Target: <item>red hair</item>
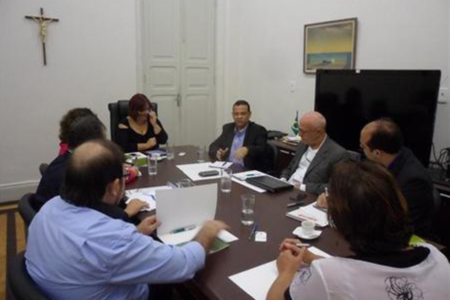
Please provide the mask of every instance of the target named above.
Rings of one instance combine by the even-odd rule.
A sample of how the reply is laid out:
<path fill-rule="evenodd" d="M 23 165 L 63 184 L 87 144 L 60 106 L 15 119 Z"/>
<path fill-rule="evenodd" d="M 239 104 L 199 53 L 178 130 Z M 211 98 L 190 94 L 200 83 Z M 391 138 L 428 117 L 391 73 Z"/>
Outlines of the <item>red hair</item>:
<path fill-rule="evenodd" d="M 151 112 L 153 110 L 153 106 L 149 99 L 144 94 L 140 94 L 138 93 L 131 97 L 129 101 L 129 114 L 135 121 L 138 115 L 138 112 L 142 111 L 148 108 Z"/>

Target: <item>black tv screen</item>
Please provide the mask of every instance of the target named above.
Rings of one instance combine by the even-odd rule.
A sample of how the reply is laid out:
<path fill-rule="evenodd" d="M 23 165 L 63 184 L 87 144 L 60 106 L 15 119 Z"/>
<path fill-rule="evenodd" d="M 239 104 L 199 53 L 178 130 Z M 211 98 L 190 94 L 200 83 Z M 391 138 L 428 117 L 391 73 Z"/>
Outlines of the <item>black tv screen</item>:
<path fill-rule="evenodd" d="M 437 70 L 316 70 L 315 110 L 323 114 L 327 121 L 327 131 L 328 135 L 346 149 L 361 152 L 359 145 L 359 137 L 361 129 L 369 122 L 383 117 L 388 117 L 398 124 L 403 134 L 405 145 L 411 149 L 424 166 L 428 166 L 433 137 L 438 94 L 441 72 Z"/>

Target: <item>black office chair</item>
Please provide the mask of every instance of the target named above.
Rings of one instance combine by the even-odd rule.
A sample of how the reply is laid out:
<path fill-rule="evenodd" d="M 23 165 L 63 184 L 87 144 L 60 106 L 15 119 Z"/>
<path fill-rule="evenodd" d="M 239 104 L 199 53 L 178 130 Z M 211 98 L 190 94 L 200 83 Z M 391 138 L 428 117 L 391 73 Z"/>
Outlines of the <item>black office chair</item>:
<path fill-rule="evenodd" d="M 25 264 L 25 256 L 24 258 L 25 251 L 19 253 L 15 256 L 10 264 L 8 264 L 8 283 L 13 296 L 17 300 L 27 300 L 31 299 L 36 300 L 50 300 L 37 285 L 28 273 Z"/>
<path fill-rule="evenodd" d="M 350 161 L 359 162 L 361 161 L 361 154 L 357 152 L 349 150 L 347 150 L 348 158 L 349 156 Z"/>
<path fill-rule="evenodd" d="M 437 222 L 438 218 L 438 216 L 441 206 L 442 201 L 440 193 L 436 187 L 434 185 L 433 187 L 433 207 L 430 213 L 431 215 L 431 219 L 433 223 Z"/>
<path fill-rule="evenodd" d="M 48 167 L 48 164 L 46 163 L 41 163 L 39 167 L 39 170 L 42 177 Z"/>
<path fill-rule="evenodd" d="M 112 103 L 108 103 L 108 108 L 110 112 L 110 126 L 111 140 L 115 142 L 117 142 L 117 131 L 118 125 L 121 120 L 129 115 L 129 109 L 128 104 L 129 100 L 119 100 L 119 101 Z M 158 107 L 157 103 L 153 102 L 152 101 L 154 111 L 157 113 L 158 111 Z"/>
<path fill-rule="evenodd" d="M 279 176 L 279 172 L 277 169 L 279 152 L 279 148 L 273 144 L 269 143 L 267 143 L 267 173 L 274 176 L 278 177 Z"/>
<path fill-rule="evenodd" d="M 34 202 L 34 198 L 35 194 L 31 193 L 27 193 L 19 200 L 18 209 L 21 216 L 25 223 L 27 228 L 30 224 L 36 214 L 37 214 L 38 210 Z"/>

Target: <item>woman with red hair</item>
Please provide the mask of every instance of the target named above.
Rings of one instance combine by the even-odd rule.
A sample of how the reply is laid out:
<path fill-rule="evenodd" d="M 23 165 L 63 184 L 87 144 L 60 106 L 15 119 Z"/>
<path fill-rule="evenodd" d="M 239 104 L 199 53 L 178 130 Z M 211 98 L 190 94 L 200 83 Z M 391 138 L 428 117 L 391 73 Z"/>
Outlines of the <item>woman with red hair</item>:
<path fill-rule="evenodd" d="M 124 152 L 129 152 L 153 150 L 158 148 L 160 144 L 164 144 L 168 141 L 168 136 L 158 118 L 151 102 L 144 94 L 136 94 L 129 100 L 129 116 L 120 121 L 118 128 L 118 144 L 123 148 Z"/>

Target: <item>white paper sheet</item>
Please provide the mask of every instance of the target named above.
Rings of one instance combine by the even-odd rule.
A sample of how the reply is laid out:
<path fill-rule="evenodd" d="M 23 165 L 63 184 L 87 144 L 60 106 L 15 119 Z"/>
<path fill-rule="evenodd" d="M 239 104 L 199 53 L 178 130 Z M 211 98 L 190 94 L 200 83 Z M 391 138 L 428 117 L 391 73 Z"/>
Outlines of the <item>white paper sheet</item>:
<path fill-rule="evenodd" d="M 242 272 L 231 276 L 228 278 L 231 280 L 253 298 L 256 300 L 262 300 L 266 299 L 267 294 L 271 286 L 277 277 L 278 273 L 276 265 L 276 260 L 275 260 L 259 266 Z M 315 247 L 311 247 L 307 249 L 317 255 L 324 257 L 331 257 L 330 255 Z"/>
<path fill-rule="evenodd" d="M 259 171 L 253 170 L 249 171 L 247 171 L 234 174 L 233 173 L 232 181 L 233 181 L 242 185 L 259 193 L 263 193 L 267 191 L 263 189 L 255 186 L 246 182 L 245 179 L 253 177 L 266 175 L 268 175 L 264 173 Z"/>
<path fill-rule="evenodd" d="M 156 201 L 155 203 L 156 196 L 155 194 L 156 190 L 160 190 L 171 189 L 171 187 L 165 186 L 159 186 L 157 187 L 146 188 L 127 190 L 125 193 L 128 198 L 130 198 L 126 201 L 127 205 L 132 199 L 138 199 L 147 202 L 149 206 L 146 208 L 144 208 L 140 211 L 151 211 L 155 209 L 156 207 Z"/>
<path fill-rule="evenodd" d="M 211 163 L 210 162 L 209 167 L 212 168 L 223 169 L 227 169 L 231 167 L 233 163 L 231 162 L 215 161 L 217 162 Z"/>
<path fill-rule="evenodd" d="M 217 183 L 190 187 L 165 190 L 156 190 L 157 219 L 162 223 L 158 230 L 158 236 L 162 239 L 168 239 L 165 235 L 170 235 L 172 231 L 181 228 L 194 225 L 198 226 L 208 220 L 214 219 L 216 213 L 217 199 Z M 173 234 L 177 236 L 185 237 L 187 243 L 190 231 L 189 231 Z M 174 237 L 178 241 L 182 241 L 178 238 Z"/>
<path fill-rule="evenodd" d="M 314 207 L 315 202 L 308 205 L 289 212 L 286 214 L 287 216 L 300 221 L 304 220 L 308 220 L 313 221 L 315 222 L 317 226 L 322 227 L 328 226 L 329 222 L 328 221 L 327 213 L 321 210 Z"/>
<path fill-rule="evenodd" d="M 218 170 L 219 174 L 214 176 L 202 177 L 198 175 L 199 172 L 206 171 L 210 171 L 214 169 L 210 168 L 211 163 L 207 162 L 208 163 L 197 163 L 191 164 L 177 165 L 178 168 L 187 176 L 193 181 L 217 179 L 221 177 L 220 170 Z"/>

